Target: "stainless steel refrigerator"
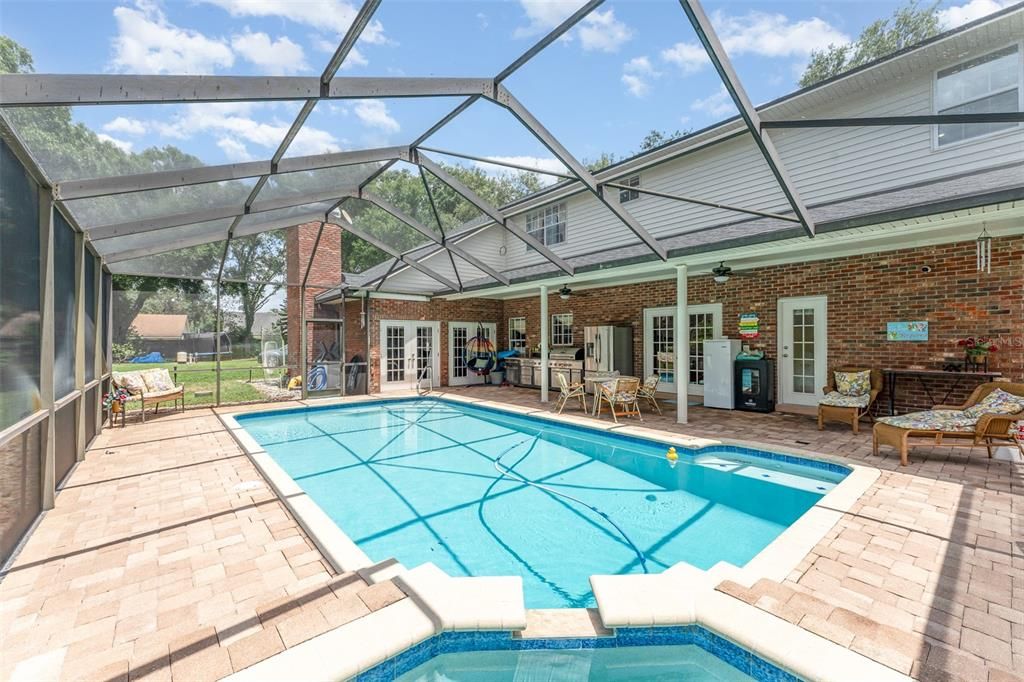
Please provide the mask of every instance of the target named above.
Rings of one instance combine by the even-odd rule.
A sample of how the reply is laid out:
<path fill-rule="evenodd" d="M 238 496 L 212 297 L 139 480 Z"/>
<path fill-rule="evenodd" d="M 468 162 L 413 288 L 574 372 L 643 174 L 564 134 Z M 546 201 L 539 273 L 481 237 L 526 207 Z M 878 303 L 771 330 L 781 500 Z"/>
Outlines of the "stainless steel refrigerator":
<path fill-rule="evenodd" d="M 585 346 L 584 367 L 585 372 L 606 372 L 617 371 L 622 375 L 633 375 L 633 329 L 629 326 L 607 326 L 584 327 Z"/>

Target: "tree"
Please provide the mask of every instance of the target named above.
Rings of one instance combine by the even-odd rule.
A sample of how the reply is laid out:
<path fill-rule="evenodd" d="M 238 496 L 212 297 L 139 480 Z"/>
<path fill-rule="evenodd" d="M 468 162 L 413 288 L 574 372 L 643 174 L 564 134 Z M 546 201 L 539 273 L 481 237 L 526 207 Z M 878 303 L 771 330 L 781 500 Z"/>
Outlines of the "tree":
<path fill-rule="evenodd" d="M 285 270 L 285 247 L 283 231 L 270 231 L 248 237 L 236 238 L 230 242 L 223 272 L 223 289 L 225 293 L 238 299 L 242 309 L 243 325 L 238 335 L 241 340 L 249 340 L 255 319 L 255 315 L 282 287 L 281 275 Z"/>
<path fill-rule="evenodd" d="M 877 20 L 866 27 L 854 43 L 845 45 L 830 45 L 824 50 L 816 50 L 811 53 L 811 58 L 799 82 L 802 87 L 807 87 L 869 62 L 879 59 L 938 34 L 941 28 L 937 10 L 938 2 L 920 8 L 916 0 L 912 0 L 907 4 L 897 9 L 890 18 Z"/>
<path fill-rule="evenodd" d="M 674 132 L 662 131 L 652 129 L 642 140 L 640 146 L 640 151 L 647 151 L 668 143 L 685 136 L 692 131 L 689 129 L 681 130 L 677 128 Z"/>

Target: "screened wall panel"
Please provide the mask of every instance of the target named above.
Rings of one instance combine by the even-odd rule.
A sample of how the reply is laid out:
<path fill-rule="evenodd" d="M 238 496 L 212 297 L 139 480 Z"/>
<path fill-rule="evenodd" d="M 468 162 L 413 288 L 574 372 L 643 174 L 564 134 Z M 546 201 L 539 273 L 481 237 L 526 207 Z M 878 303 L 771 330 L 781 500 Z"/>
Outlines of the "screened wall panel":
<path fill-rule="evenodd" d="M 77 398 L 60 407 L 55 414 L 55 480 L 59 485 L 70 471 L 77 459 L 76 440 L 77 402 L 82 398 Z"/>
<path fill-rule="evenodd" d="M 54 398 L 59 399 L 74 390 L 76 369 L 75 336 L 77 317 L 75 302 L 75 234 L 71 227 L 59 212 L 55 210 L 53 223 L 54 237 L 54 310 L 55 332 L 54 385 Z"/>
<path fill-rule="evenodd" d="M 0 429 L 5 428 L 40 408 L 40 269 L 39 244 L 38 188 L 7 146 L 0 140 L 0 270 Z"/>
<path fill-rule="evenodd" d="M 102 317 L 102 336 L 103 358 L 103 368 L 104 374 L 110 371 L 111 357 L 110 332 L 111 299 L 112 285 L 112 275 L 107 272 L 103 272 Z"/>
<path fill-rule="evenodd" d="M 46 424 L 45 420 L 18 435 L 0 447 L 0 565 L 10 556 L 20 539 L 42 510 L 41 487 L 41 440 Z"/>
<path fill-rule="evenodd" d="M 96 378 L 95 365 L 96 338 L 95 336 L 97 320 L 96 289 L 95 277 L 97 264 L 95 258 L 87 250 L 84 261 L 84 300 L 85 354 L 84 358 L 85 368 L 85 381 L 90 382 Z"/>
<path fill-rule="evenodd" d="M 98 385 L 85 392 L 85 442 L 87 446 L 97 434 L 95 417 L 98 397 L 102 387 L 99 383 Z"/>

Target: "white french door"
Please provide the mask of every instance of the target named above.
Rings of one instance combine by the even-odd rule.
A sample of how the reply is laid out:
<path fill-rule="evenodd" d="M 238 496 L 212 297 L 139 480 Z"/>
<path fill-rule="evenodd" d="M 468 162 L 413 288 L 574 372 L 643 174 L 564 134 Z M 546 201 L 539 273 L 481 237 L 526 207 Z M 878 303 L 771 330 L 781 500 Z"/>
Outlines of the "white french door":
<path fill-rule="evenodd" d="M 674 358 L 675 348 L 675 306 L 657 308 L 647 308 L 644 312 L 644 377 L 657 372 L 661 378 L 659 392 L 674 393 L 676 378 Z M 722 304 L 688 305 L 690 340 L 688 371 L 688 393 L 703 396 L 703 343 L 705 339 L 722 338 Z"/>
<path fill-rule="evenodd" d="M 493 343 L 496 338 L 496 323 L 459 322 L 448 322 L 449 371 L 448 385 L 452 386 L 476 384 L 484 384 L 484 376 L 476 374 L 467 368 L 465 352 L 467 343 L 482 331 L 484 337 Z"/>
<path fill-rule="evenodd" d="M 432 321 L 382 320 L 381 324 L 380 337 L 380 383 L 381 391 L 410 389 L 415 387 L 417 378 L 432 377 L 434 387 L 439 386 L 439 322 Z"/>
<path fill-rule="evenodd" d="M 778 339 L 779 375 L 780 388 L 779 399 L 780 403 L 813 406 L 818 405 L 821 395 L 821 388 L 825 385 L 827 378 L 827 296 L 780 299 L 778 303 L 779 335 Z"/>

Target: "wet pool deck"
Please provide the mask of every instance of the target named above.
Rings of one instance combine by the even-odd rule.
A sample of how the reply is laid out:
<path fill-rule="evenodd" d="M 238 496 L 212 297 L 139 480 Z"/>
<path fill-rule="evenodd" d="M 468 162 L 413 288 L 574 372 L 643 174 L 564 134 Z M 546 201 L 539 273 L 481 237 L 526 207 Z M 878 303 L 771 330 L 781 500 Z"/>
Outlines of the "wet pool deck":
<path fill-rule="evenodd" d="M 105 430 L 77 467 L 0 585 L 0 679 L 155 679 L 198 680 L 220 678 L 406 597 L 390 580 L 371 586 L 356 574 L 335 574 L 210 409 L 199 409 Z M 1024 681 L 1024 462 L 988 459 L 983 449 L 919 448 L 911 452 L 911 466 L 900 468 L 894 452 L 872 457 L 869 424 L 857 435 L 836 423 L 820 433 L 812 417 L 739 413 L 691 407 L 689 425 L 675 425 L 673 414 L 645 416 L 644 426 L 707 438 L 736 438 L 813 451 L 881 469 L 881 477 L 781 584 L 763 579 L 749 589 L 723 582 L 719 589 L 898 670 L 922 679 Z M 450 393 L 532 408 L 539 407 L 537 391 L 476 386 Z M 295 405 L 280 403 L 221 411 L 225 412 Z"/>

